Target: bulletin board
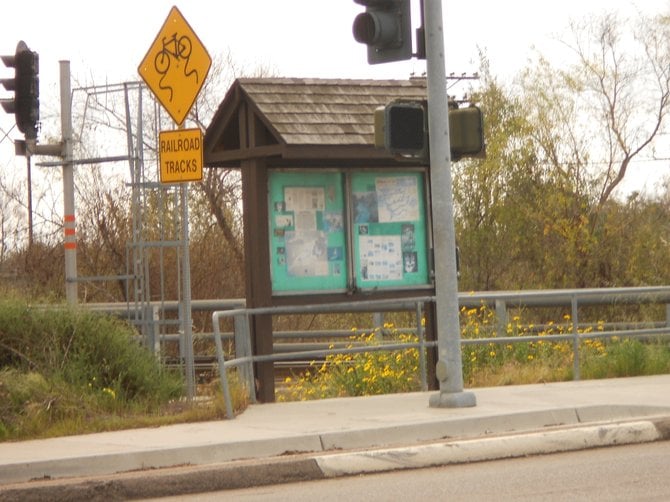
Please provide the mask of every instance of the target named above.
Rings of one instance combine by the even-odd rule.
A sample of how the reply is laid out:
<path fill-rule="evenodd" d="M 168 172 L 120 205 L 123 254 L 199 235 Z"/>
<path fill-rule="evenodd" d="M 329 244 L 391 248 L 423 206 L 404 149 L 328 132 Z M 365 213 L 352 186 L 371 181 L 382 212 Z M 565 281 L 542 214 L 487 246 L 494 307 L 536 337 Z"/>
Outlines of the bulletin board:
<path fill-rule="evenodd" d="M 339 172 L 293 172 L 271 171 L 269 177 L 270 246 L 272 287 L 273 292 L 337 291 L 347 289 L 346 244 L 344 218 L 343 174 Z"/>
<path fill-rule="evenodd" d="M 412 286 L 429 284 L 430 275 L 429 271 L 427 227 L 425 208 L 425 184 L 422 172 L 361 172 L 352 174 L 353 222 L 353 241 L 356 282 L 357 286 L 362 289 Z"/>
<path fill-rule="evenodd" d="M 431 284 L 431 274 L 429 268 L 429 244 L 424 171 L 398 170 L 354 171 L 295 171 L 271 170 L 269 174 L 268 198 L 272 294 L 290 294 L 352 290 L 397 289 Z"/>

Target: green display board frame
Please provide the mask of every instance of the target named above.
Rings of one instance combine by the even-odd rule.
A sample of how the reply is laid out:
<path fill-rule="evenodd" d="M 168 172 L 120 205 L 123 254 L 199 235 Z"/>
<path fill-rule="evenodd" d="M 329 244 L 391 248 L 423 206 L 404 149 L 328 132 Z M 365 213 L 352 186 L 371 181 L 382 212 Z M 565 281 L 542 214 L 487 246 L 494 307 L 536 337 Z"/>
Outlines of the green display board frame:
<path fill-rule="evenodd" d="M 342 172 L 285 172 L 270 170 L 269 177 L 270 248 L 272 287 L 273 292 L 338 291 L 347 290 L 348 278 L 346 263 L 345 207 Z"/>
<path fill-rule="evenodd" d="M 425 185 L 423 172 L 385 172 L 352 172 L 351 179 L 353 210 L 353 242 L 356 283 L 360 289 L 381 288 L 401 288 L 429 284 L 428 233 L 425 206 Z"/>
<path fill-rule="evenodd" d="M 417 288 L 431 285 L 429 231 L 426 213 L 426 174 L 424 170 L 391 169 L 381 170 L 302 170 L 272 169 L 268 175 L 268 206 L 272 293 L 277 295 L 352 291 L 357 289 L 364 290 Z"/>

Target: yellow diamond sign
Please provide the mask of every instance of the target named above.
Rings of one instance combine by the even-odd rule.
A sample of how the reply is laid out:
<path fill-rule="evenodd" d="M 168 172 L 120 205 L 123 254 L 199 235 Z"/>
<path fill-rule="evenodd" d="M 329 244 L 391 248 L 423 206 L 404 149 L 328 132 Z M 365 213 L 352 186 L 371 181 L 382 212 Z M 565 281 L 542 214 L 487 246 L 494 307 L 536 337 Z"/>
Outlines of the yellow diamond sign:
<path fill-rule="evenodd" d="M 204 46 L 176 6 L 172 8 L 166 20 L 138 68 L 138 72 L 174 121 L 178 124 L 182 124 L 195 101 L 205 81 L 211 65 L 211 58 Z"/>

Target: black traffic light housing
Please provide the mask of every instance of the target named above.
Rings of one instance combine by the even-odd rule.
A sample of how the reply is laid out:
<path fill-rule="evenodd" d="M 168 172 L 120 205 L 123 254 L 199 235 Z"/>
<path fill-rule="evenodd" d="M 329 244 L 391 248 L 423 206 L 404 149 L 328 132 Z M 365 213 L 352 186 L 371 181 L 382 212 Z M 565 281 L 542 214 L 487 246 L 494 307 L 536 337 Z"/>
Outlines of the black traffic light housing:
<path fill-rule="evenodd" d="M 20 41 L 13 56 L 0 56 L 5 66 L 14 68 L 15 74 L 14 79 L 1 79 L 0 83 L 9 91 L 14 91 L 14 99 L 0 99 L 2 106 L 7 113 L 13 113 L 19 130 L 24 134 L 26 139 L 36 139 L 39 119 L 39 57 L 37 52 L 32 52 L 24 42 Z"/>
<path fill-rule="evenodd" d="M 412 55 L 411 9 L 410 0 L 354 0 L 355 2 L 365 6 L 366 11 L 357 15 L 353 24 L 353 33 L 355 40 L 368 46 L 368 63 L 374 64 L 411 59 Z"/>
<path fill-rule="evenodd" d="M 427 101 L 396 100 L 383 107 L 377 109 L 374 116 L 375 138 L 375 147 L 384 148 L 396 157 L 411 160 L 422 159 L 429 160 L 428 112 Z M 480 108 L 473 105 L 461 108 L 455 103 L 451 102 L 449 106 L 449 128 L 451 159 L 457 161 L 464 157 L 484 157 L 485 151 L 483 120 L 483 115 Z"/>
<path fill-rule="evenodd" d="M 424 102 L 396 100 L 384 107 L 378 108 L 375 112 L 375 146 L 384 148 L 393 155 L 410 159 L 428 158 L 428 133 L 426 108 Z"/>

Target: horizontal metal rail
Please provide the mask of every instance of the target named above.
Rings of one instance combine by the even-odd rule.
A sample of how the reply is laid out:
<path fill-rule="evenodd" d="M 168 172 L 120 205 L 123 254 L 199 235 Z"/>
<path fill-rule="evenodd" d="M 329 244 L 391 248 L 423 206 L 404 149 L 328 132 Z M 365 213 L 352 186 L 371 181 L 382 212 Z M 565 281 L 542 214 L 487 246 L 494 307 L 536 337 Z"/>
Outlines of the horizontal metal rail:
<path fill-rule="evenodd" d="M 632 304 L 645 303 L 670 303 L 670 287 L 662 286 L 652 287 L 614 288 L 593 288 L 575 289 L 511 291 L 459 293 L 459 305 L 472 308 L 483 305 L 494 308 L 497 302 L 503 302 L 509 307 L 546 307 L 571 306 L 574 298 L 578 299 L 579 305 Z"/>
<path fill-rule="evenodd" d="M 245 299 L 201 299 L 201 300 L 191 300 L 191 307 L 193 311 L 209 311 L 244 308 L 245 304 Z M 91 310 L 112 313 L 124 313 L 134 306 L 134 302 L 113 302 L 109 303 L 87 303 L 81 306 Z M 174 300 L 166 301 L 153 301 L 148 303 L 149 307 L 154 308 L 164 312 L 175 312 L 179 311 L 181 302 Z"/>
<path fill-rule="evenodd" d="M 502 336 L 461 339 L 462 345 L 488 344 L 502 344 L 544 341 L 573 341 L 574 379 L 580 379 L 579 345 L 581 340 L 612 337 L 670 337 L 670 328 L 666 326 L 647 328 L 579 333 L 579 320 L 578 311 L 580 306 L 652 304 L 670 304 L 670 287 L 643 287 L 639 288 L 623 288 L 505 292 L 467 293 L 459 294 L 460 307 L 472 308 L 484 306 L 495 308 L 498 318 L 502 312 L 506 326 L 508 309 L 524 307 L 571 307 L 572 333 L 545 335 Z M 228 418 L 234 417 L 228 383 L 226 369 L 240 366 L 246 368 L 246 379 L 248 388 L 253 394 L 253 362 L 282 361 L 300 358 L 323 358 L 330 354 L 367 352 L 383 350 L 402 350 L 415 347 L 419 348 L 423 357 L 426 348 L 435 346 L 436 342 L 424 341 L 419 316 L 417 316 L 419 336 L 419 343 L 394 343 L 366 346 L 275 353 L 267 355 L 251 355 L 248 328 L 242 336 L 236 335 L 236 341 L 243 344 L 242 355 L 228 361 L 224 357 L 219 326 L 220 319 L 225 317 L 244 318 L 243 326 L 249 326 L 248 318 L 255 315 L 270 315 L 343 312 L 370 312 L 386 310 L 402 311 L 416 309 L 419 313 L 423 304 L 433 302 L 435 297 L 428 296 L 396 300 L 377 300 L 331 304 L 258 308 L 250 309 L 241 308 L 223 311 L 215 311 L 212 316 L 220 378 Z"/>
<path fill-rule="evenodd" d="M 613 304 L 628 305 L 647 303 L 670 304 L 670 286 L 650 287 L 575 289 L 477 292 L 459 292 L 459 307 L 473 308 L 483 306 L 494 308 L 499 305 L 503 305 L 507 308 L 534 307 L 562 307 L 571 305 L 573 297 L 576 297 L 580 306 L 593 305 L 609 305 Z M 245 308 L 245 299 L 238 299 L 210 299 L 192 300 L 192 310 L 197 311 L 213 311 Z M 82 306 L 91 309 L 113 313 L 124 312 L 132 306 L 132 302 L 88 303 Z M 157 302 L 150 302 L 150 306 L 158 308 L 163 311 L 178 311 L 180 302 L 175 300 Z M 360 310 L 328 309 L 324 306 L 314 305 L 299 313 L 357 311 L 364 311 L 368 308 L 363 306 Z M 279 307 L 267 307 L 266 313 L 272 313 Z M 363 305 L 370 302 L 357 302 Z M 404 299 L 409 301 L 414 299 Z"/>

